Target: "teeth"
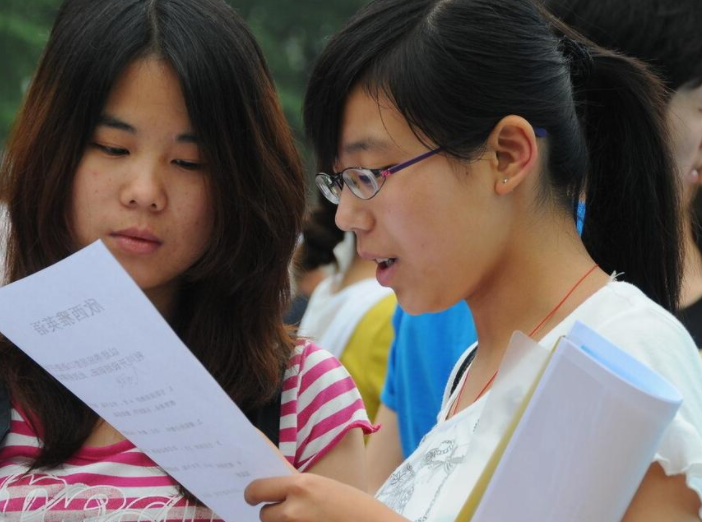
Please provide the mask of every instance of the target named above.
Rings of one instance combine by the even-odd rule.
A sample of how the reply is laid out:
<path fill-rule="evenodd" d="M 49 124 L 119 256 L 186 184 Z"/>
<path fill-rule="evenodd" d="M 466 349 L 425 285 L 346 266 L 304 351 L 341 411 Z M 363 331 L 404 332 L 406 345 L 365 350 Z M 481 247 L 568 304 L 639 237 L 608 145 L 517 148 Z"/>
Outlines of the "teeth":
<path fill-rule="evenodd" d="M 387 267 L 391 266 L 395 261 L 395 259 L 393 258 L 378 258 L 374 261 L 379 264 L 384 265 Z"/>

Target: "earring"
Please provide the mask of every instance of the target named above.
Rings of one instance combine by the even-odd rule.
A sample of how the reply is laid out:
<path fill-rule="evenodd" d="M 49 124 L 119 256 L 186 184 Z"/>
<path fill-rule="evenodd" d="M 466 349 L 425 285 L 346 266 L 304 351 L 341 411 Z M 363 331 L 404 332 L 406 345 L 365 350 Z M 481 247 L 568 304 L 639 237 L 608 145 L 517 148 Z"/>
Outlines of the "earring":
<path fill-rule="evenodd" d="M 508 178 L 505 178 L 502 180 L 502 184 L 507 184 L 509 180 Z"/>

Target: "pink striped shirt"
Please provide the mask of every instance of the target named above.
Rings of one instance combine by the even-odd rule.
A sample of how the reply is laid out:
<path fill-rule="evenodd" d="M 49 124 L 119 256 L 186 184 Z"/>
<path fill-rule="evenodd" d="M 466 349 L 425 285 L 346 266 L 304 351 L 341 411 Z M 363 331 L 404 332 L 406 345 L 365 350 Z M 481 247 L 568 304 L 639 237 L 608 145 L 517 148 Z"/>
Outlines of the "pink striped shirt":
<path fill-rule="evenodd" d="M 23 415 L 13 407 L 10 432 L 0 448 L 0 519 L 4 522 L 17 522 L 28 520 L 39 522 L 200 522 L 220 520 L 215 513 L 203 506 L 195 505 L 182 497 L 176 489 L 177 483 L 128 440 L 104 447 L 83 447 L 60 468 L 27 472 L 31 461 L 38 453 L 41 442 Z M 332 449 L 350 429 L 361 428 L 366 434 L 376 430 L 368 420 L 359 394 L 348 373 L 333 356 L 310 343 L 298 345 L 290 361 L 284 377 L 280 424 L 280 451 L 300 471 L 306 470 Z"/>

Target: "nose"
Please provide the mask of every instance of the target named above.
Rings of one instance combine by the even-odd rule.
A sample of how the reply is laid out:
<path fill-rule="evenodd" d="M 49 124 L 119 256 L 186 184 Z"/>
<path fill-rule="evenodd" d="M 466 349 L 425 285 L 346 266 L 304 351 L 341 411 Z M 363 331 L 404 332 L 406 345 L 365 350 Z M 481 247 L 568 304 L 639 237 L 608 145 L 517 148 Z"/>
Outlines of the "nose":
<path fill-rule="evenodd" d="M 367 232 L 373 227 L 373 218 L 370 207 L 370 201 L 363 200 L 353 195 L 346 186 L 342 191 L 335 218 L 335 222 L 338 228 L 347 232 Z"/>
<path fill-rule="evenodd" d="M 167 196 L 164 181 L 158 165 L 155 162 L 150 164 L 143 162 L 138 165 L 134 165 L 135 169 L 127 178 L 121 188 L 120 195 L 120 200 L 123 205 L 132 208 L 142 208 L 150 211 L 157 212 L 161 211 L 166 208 L 167 202 Z"/>

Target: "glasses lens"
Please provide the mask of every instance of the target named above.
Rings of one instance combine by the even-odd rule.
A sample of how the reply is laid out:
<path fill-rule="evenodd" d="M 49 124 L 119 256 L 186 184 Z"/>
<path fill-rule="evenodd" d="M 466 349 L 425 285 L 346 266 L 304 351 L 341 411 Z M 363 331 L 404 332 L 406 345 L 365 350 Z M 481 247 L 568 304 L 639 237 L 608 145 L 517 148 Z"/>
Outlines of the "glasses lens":
<path fill-rule="evenodd" d="M 344 180 L 354 194 L 361 199 L 370 199 L 377 193 L 380 188 L 380 184 L 377 178 L 370 170 L 364 169 L 348 169 L 343 172 Z"/>
<path fill-rule="evenodd" d="M 326 199 L 335 204 L 338 204 L 340 200 L 340 190 L 329 175 L 324 173 L 321 173 L 316 176 L 315 180 L 316 184 Z"/>

